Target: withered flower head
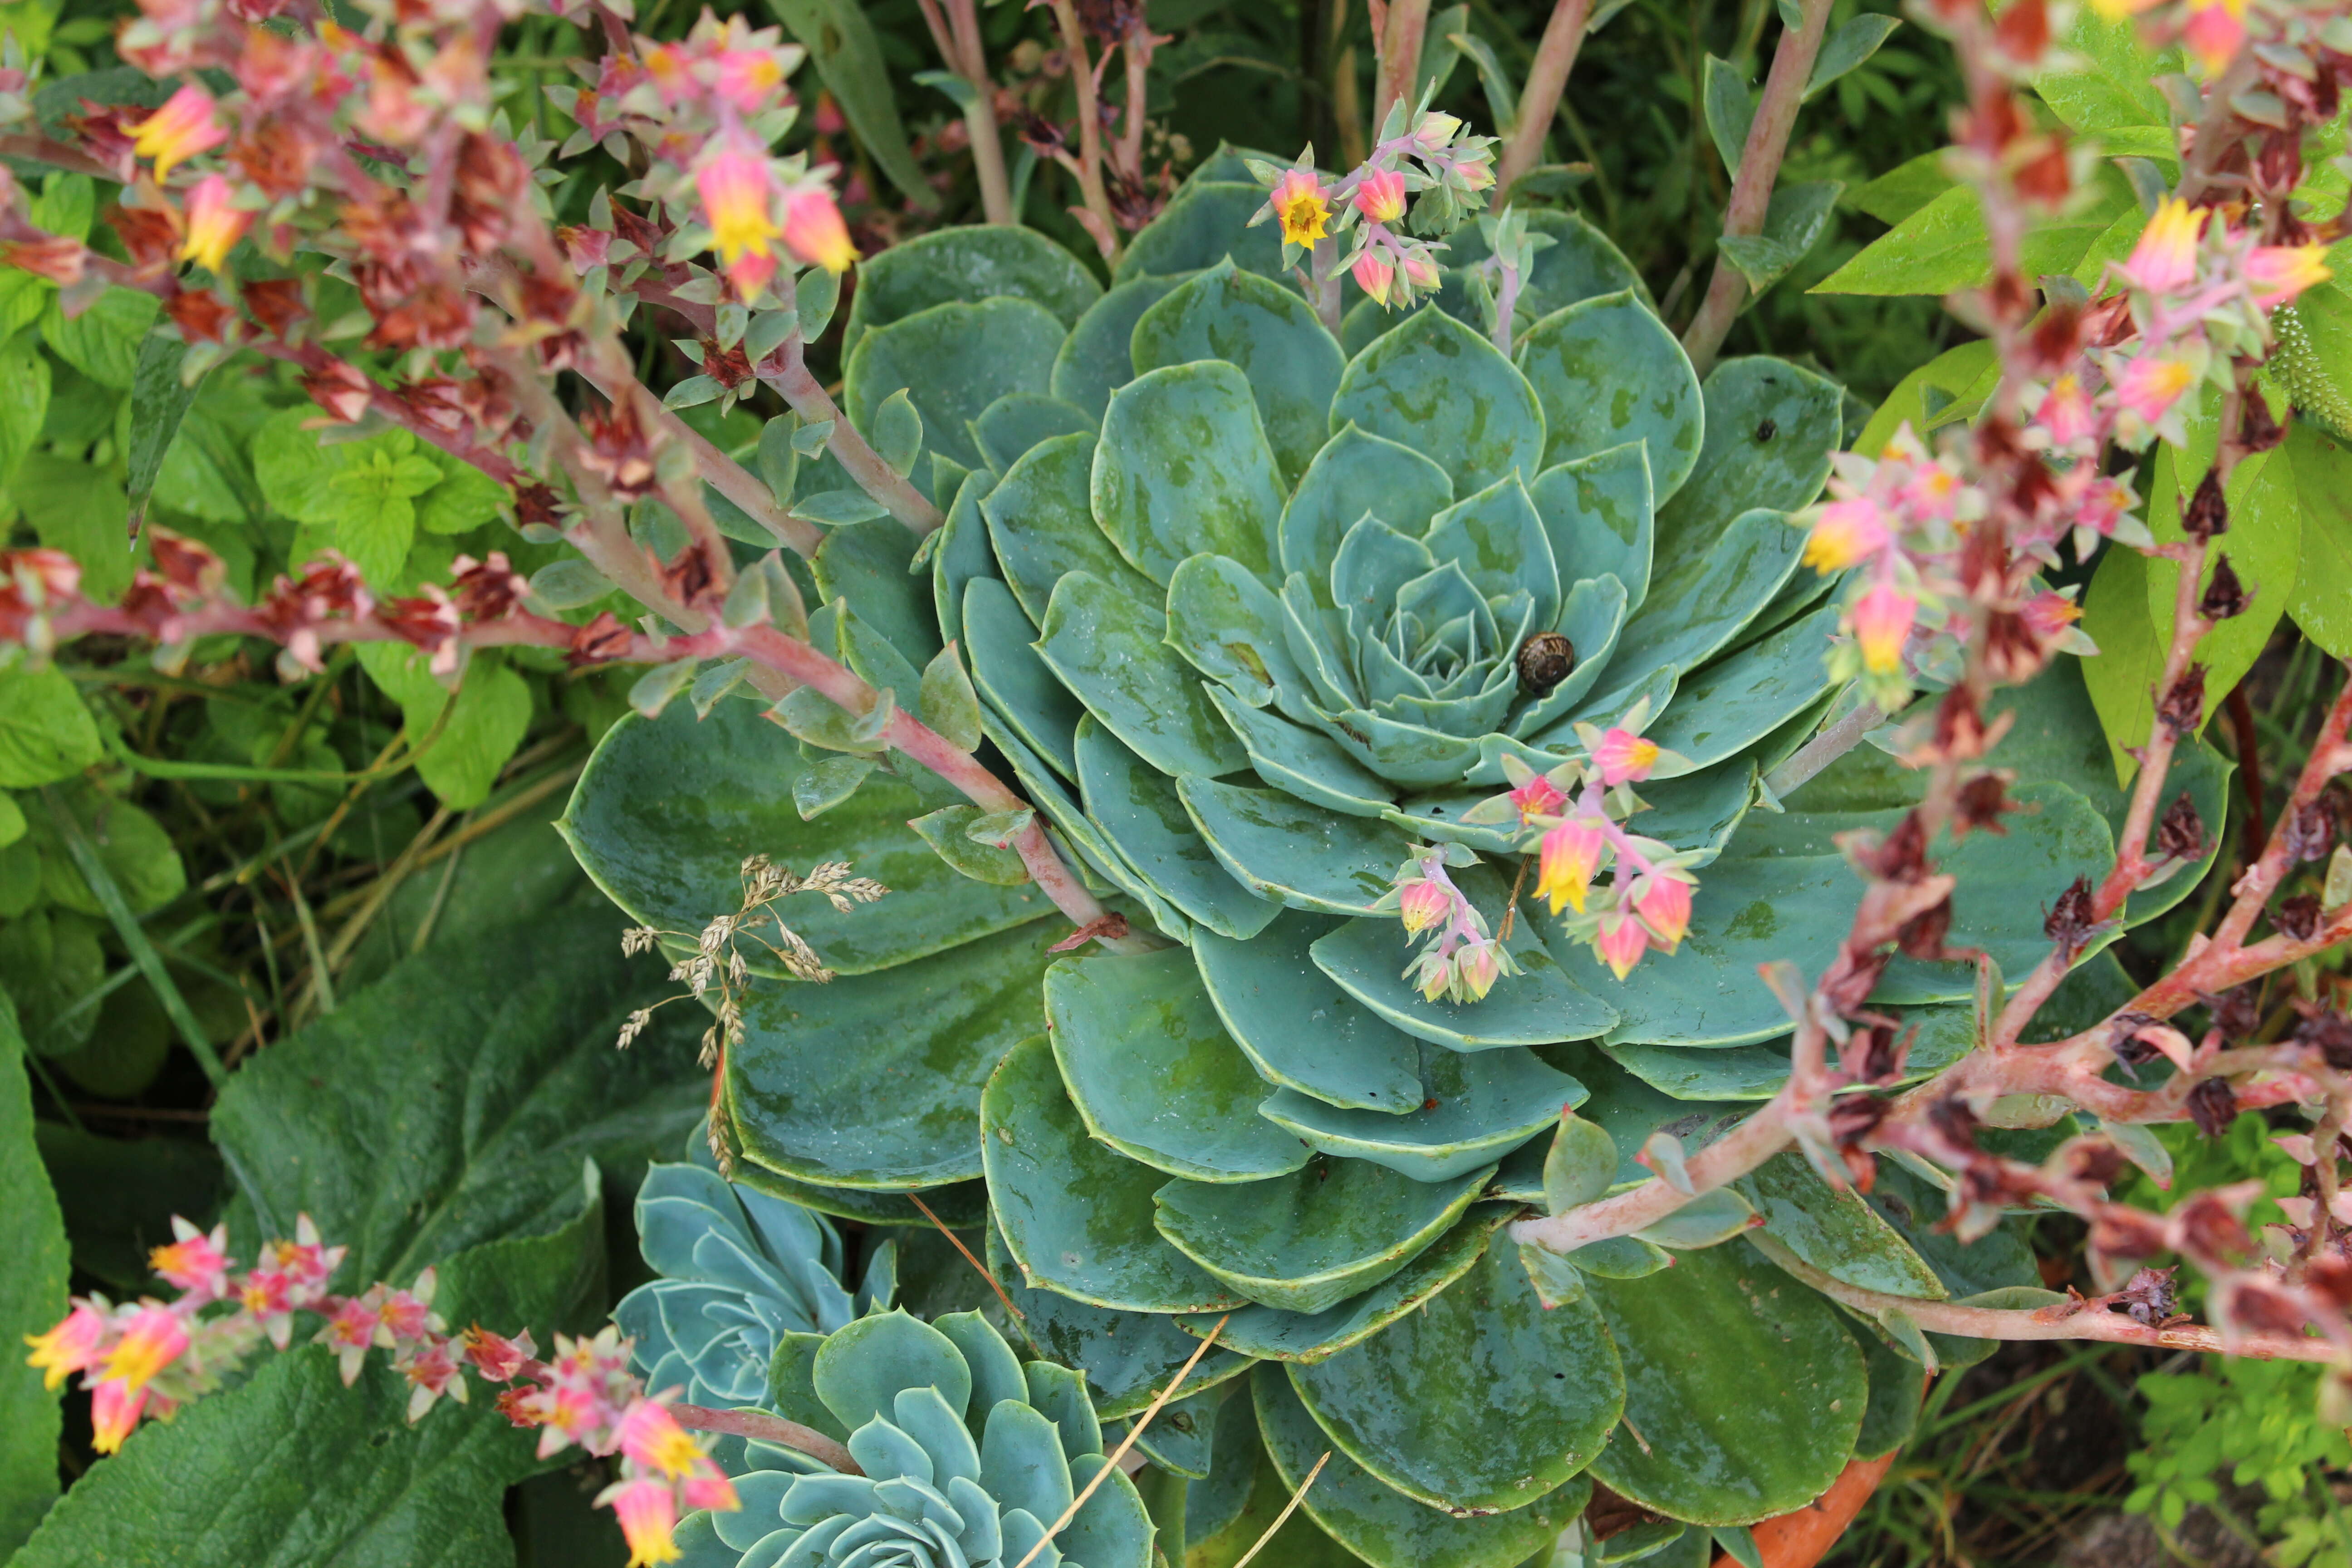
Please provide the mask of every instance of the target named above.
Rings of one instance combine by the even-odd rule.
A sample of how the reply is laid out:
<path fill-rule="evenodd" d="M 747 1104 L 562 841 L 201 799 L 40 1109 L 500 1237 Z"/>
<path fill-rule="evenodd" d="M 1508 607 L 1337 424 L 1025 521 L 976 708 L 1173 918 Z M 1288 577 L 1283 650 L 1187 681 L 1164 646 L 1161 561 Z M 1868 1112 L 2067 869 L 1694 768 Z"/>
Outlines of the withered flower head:
<path fill-rule="evenodd" d="M 2000 818 L 2005 814 L 2021 809 L 2006 797 L 2007 773 L 1989 772 L 1977 774 L 1962 784 L 1956 796 L 1953 832 L 1956 838 L 1965 837 L 1968 832 L 1979 829 L 2004 836 L 2007 832 Z"/>
<path fill-rule="evenodd" d="M 2191 861 L 2201 858 L 2205 850 L 2205 836 L 2201 819 L 2189 794 L 2185 790 L 2177 797 L 2159 820 L 2154 844 L 2162 858 Z"/>
<path fill-rule="evenodd" d="M 574 632 L 567 657 L 568 662 L 575 668 L 611 661 L 626 656 L 633 646 L 633 636 L 611 611 L 604 611 Z"/>
<path fill-rule="evenodd" d="M 2165 693 L 2157 709 L 2157 718 L 2169 731 L 2176 741 L 2193 733 L 2204 721 L 2206 670 L 2201 663 L 2192 663 Z"/>
<path fill-rule="evenodd" d="M 2099 928 L 2091 887 L 2087 876 L 2079 876 L 2060 896 L 2043 921 L 2043 932 L 2058 946 L 2062 963 L 2069 964 Z"/>
<path fill-rule="evenodd" d="M 2227 1079 L 2216 1077 L 2204 1079 L 2196 1084 L 2188 1096 L 2187 1106 L 2191 1121 L 2206 1137 L 2218 1138 L 2225 1134 L 2238 1115 L 2239 1108 L 2236 1093 Z"/>
<path fill-rule="evenodd" d="M 2232 618 L 2243 613 L 2252 597 L 2244 589 L 2226 552 L 2217 554 L 2213 574 L 2200 602 L 2198 613 L 2210 622 Z"/>
<path fill-rule="evenodd" d="M 2181 518 L 2181 525 L 2185 532 L 2194 539 L 2208 540 L 2226 532 L 2229 525 L 2229 509 L 2217 474 L 2210 468 L 2198 486 Z"/>
<path fill-rule="evenodd" d="M 2335 829 L 2330 812 L 2320 802 L 2311 801 L 2299 805 L 2287 818 L 2283 827 L 2283 846 L 2294 862 L 2319 860 L 2326 858 L 2334 845 Z"/>
<path fill-rule="evenodd" d="M 2284 899 L 2273 912 L 2272 923 L 2278 931 L 2299 942 L 2311 941 L 2317 933 L 2322 924 L 2323 911 L 2318 895 L 2305 893 Z"/>

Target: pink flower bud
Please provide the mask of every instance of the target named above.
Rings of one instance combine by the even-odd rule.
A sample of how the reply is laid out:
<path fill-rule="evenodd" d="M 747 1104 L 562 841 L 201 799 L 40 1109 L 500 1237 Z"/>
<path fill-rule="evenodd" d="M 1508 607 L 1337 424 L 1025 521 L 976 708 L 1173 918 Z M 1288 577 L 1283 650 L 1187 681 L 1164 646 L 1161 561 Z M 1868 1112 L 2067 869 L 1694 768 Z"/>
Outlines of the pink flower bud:
<path fill-rule="evenodd" d="M 1649 944 L 1647 935 L 1640 921 L 1629 912 L 1619 911 L 1601 916 L 1594 944 L 1596 953 L 1621 982 L 1638 963 Z"/>
<path fill-rule="evenodd" d="M 33 1352 L 26 1360 L 31 1366 L 43 1370 L 45 1388 L 53 1390 L 60 1386 L 68 1375 L 95 1364 L 100 1358 L 100 1348 L 109 1326 L 106 1318 L 86 1300 L 77 1301 L 67 1317 L 43 1334 L 24 1336 Z"/>
<path fill-rule="evenodd" d="M 1865 497 L 1854 497 L 1828 503 L 1821 511 L 1808 538 L 1803 557 L 1804 563 L 1824 573 L 1841 572 L 1883 549 L 1892 541 L 1878 503 Z"/>
<path fill-rule="evenodd" d="M 100 1383 L 92 1391 L 93 1450 L 103 1455 L 116 1453 L 137 1425 L 150 1396 L 145 1387 L 134 1387 L 120 1380 L 110 1379 Z"/>
<path fill-rule="evenodd" d="M 1655 743 L 1613 725 L 1604 733 L 1601 743 L 1593 750 L 1592 761 L 1600 771 L 1604 784 L 1612 788 L 1622 783 L 1646 781 L 1662 751 Z"/>
<path fill-rule="evenodd" d="M 1483 1000 L 1495 984 L 1500 971 L 1493 942 L 1479 940 L 1465 944 L 1453 960 L 1459 990 L 1474 1002 Z"/>
<path fill-rule="evenodd" d="M 836 273 L 845 270 L 858 257 L 837 205 L 829 193 L 820 188 L 807 188 L 793 193 L 787 200 L 783 239 L 795 258 Z"/>
<path fill-rule="evenodd" d="M 1407 885 L 1401 893 L 1400 912 L 1408 936 L 1417 937 L 1423 931 L 1444 922 L 1452 914 L 1452 900 L 1444 889 L 1433 880 L 1417 880 Z"/>
<path fill-rule="evenodd" d="M 676 1522 L 675 1501 L 670 1485 L 652 1479 L 625 1479 L 604 1489 L 595 1501 L 613 1507 L 631 1553 L 627 1568 L 645 1568 L 678 1560 L 680 1554 L 673 1538 Z"/>
<path fill-rule="evenodd" d="M 1643 879 L 1635 890 L 1634 906 L 1661 949 L 1672 953 L 1688 930 L 1692 908 L 1691 885 L 1665 873 L 1655 873 Z"/>
<path fill-rule="evenodd" d="M 191 1339 L 181 1317 L 161 1306 L 149 1306 L 137 1310 L 123 1327 L 121 1335 L 106 1355 L 104 1364 L 106 1376 L 134 1392 L 142 1387 L 186 1350 Z"/>
<path fill-rule="evenodd" d="M 1351 269 L 1354 279 L 1368 296 L 1385 308 L 1389 301 L 1389 295 L 1394 275 L 1392 268 L 1368 250 L 1357 258 Z"/>
<path fill-rule="evenodd" d="M 1606 840 L 1601 830 L 1589 823 L 1572 817 L 1548 830 L 1540 843 L 1537 895 L 1548 900 L 1551 913 L 1558 915 L 1563 904 L 1572 905 L 1580 913 L 1584 910 L 1591 879 L 1599 866 Z"/>
<path fill-rule="evenodd" d="M 1386 225 L 1399 221 L 1405 212 L 1406 190 L 1402 174 L 1392 171 L 1377 171 L 1367 176 L 1355 192 L 1354 201 L 1360 212 L 1370 222 Z"/>
<path fill-rule="evenodd" d="M 1853 611 L 1854 629 L 1867 671 L 1875 674 L 1892 674 L 1901 668 L 1903 648 L 1916 617 L 1917 600 L 1887 583 L 1875 584 L 1855 602 Z"/>
<path fill-rule="evenodd" d="M 221 143 L 228 135 L 215 118 L 215 100 L 202 88 L 192 84 L 182 87 L 152 115 L 134 125 L 133 154 L 153 158 L 155 180 L 161 184 L 177 163 Z"/>
<path fill-rule="evenodd" d="M 1532 817 L 1558 815 L 1566 805 L 1566 797 L 1546 774 L 1534 774 L 1512 789 L 1508 797 L 1523 823 Z"/>
<path fill-rule="evenodd" d="M 2204 223 L 2204 214 L 2177 198 L 2161 203 L 2147 223 L 2127 260 L 2116 267 L 2116 272 L 2134 286 L 2152 294 L 2166 294 L 2183 288 L 2196 279 L 2198 241 Z"/>

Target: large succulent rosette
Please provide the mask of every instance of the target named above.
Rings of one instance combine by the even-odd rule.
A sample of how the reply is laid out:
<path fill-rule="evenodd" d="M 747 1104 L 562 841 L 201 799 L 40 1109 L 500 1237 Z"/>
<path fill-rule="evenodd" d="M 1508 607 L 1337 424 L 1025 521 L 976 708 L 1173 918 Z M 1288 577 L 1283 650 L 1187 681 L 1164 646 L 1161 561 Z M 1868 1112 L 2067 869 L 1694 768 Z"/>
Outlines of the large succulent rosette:
<path fill-rule="evenodd" d="M 1564 1106 L 1611 1136 L 1606 1186 L 1648 1178 L 1637 1151 L 1701 1147 L 1786 1079 L 1788 1021 L 1757 966 L 1784 960 L 1813 977 L 1834 957 L 1860 890 L 1839 838 L 1891 826 L 1918 790 L 1882 734 L 1780 800 L 1761 784 L 1844 700 L 1823 674 L 1834 616 L 1792 524 L 1853 434 L 1837 386 L 1786 362 L 1735 358 L 1700 383 L 1615 248 L 1577 217 L 1549 214 L 1507 356 L 1455 274 L 1427 310 L 1396 316 L 1360 301 L 1335 339 L 1281 271 L 1276 237 L 1244 226 L 1265 195 L 1221 155 L 1132 243 L 1106 290 L 1070 256 L 1024 230 L 952 230 L 919 238 L 865 267 L 848 326 L 846 407 L 911 458 L 949 521 L 922 544 L 887 518 L 836 526 L 815 560 L 813 634 L 910 710 L 951 641 L 976 687 L 990 763 L 1017 781 L 1066 855 L 1159 951 L 1056 957 L 1070 924 L 972 825 L 976 811 L 807 706 L 728 700 L 616 725 L 586 771 L 564 823 L 583 863 L 635 921 L 688 931 L 734 903 L 740 858 L 846 859 L 895 890 L 872 908 L 794 920 L 840 979 L 755 984 L 724 1088 L 744 1177 L 818 1209 L 884 1225 L 925 1224 L 915 1199 L 980 1243 L 1039 1357 L 1078 1371 L 1106 1419 L 1131 1417 L 1214 1329 L 1152 1472 L 1190 1485 L 1220 1529 L 1330 1453 L 1282 1561 L 1504 1568 L 1540 1556 L 1599 1482 L 1666 1521 L 1647 1540 L 1694 1563 L 1741 1525 L 1811 1500 L 1853 1455 L 1891 1447 L 1915 1408 L 1920 1354 L 1969 1352 L 1832 1307 L 1735 1237 L 1753 1226 L 1833 1277 L 1930 1300 L 2031 1286 L 2030 1254 L 2009 1226 L 1964 1248 L 1932 1228 L 1945 1205 L 1927 1177 L 1889 1166 L 1868 1198 L 1832 1189 L 1792 1153 L 1655 1232 L 1586 1253 L 1549 1310 L 1500 1227 L 1543 1199 L 1542 1160 Z M 1552 770 L 1632 713 L 1663 752 L 1628 826 L 1675 850 L 1699 878 L 1688 934 L 1621 979 L 1531 897 L 1511 898 L 1518 841 L 1465 815 L 1526 767 Z M 1951 938 L 2021 976 L 2046 952 L 2042 914 L 2074 877 L 2105 870 L 2124 803 L 2077 674 L 2064 662 L 2015 697 L 1998 752 L 2028 811 L 1936 853 L 1959 879 Z M 1399 865 L 1450 845 L 1454 881 L 1513 960 L 1482 1001 L 1428 999 L 1391 892 Z M 1899 959 L 1874 1000 L 1914 1024 L 1912 1077 L 1955 1058 L 1972 1037 L 1970 966 Z M 2099 1017 L 2126 983 L 2104 956 L 2067 982 L 2053 1019 Z M 2221 765 L 2200 749 L 2185 778 L 2207 822 L 2220 822 Z M 2193 885 L 2193 871 L 2133 900 L 2137 921 Z M 1999 1135 L 2054 1144 L 2067 1126 Z M 1469 230 L 1447 259 L 1480 259 Z"/>

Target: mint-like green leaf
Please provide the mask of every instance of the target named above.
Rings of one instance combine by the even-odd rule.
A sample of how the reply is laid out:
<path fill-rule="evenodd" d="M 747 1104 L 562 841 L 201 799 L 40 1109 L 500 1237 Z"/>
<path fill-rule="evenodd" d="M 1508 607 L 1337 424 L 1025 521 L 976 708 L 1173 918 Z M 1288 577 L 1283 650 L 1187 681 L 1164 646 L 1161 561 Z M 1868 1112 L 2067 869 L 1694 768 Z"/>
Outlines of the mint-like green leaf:
<path fill-rule="evenodd" d="M 140 347 L 160 308 L 155 297 L 141 290 L 112 287 L 76 317 L 66 318 L 53 293 L 43 310 L 42 325 L 44 339 L 60 357 L 100 384 L 119 392 L 132 388 Z"/>
<path fill-rule="evenodd" d="M 103 752 L 96 726 L 69 679 L 56 668 L 29 669 L 21 666 L 0 671 L 0 788 L 28 788 L 68 777 L 97 763 Z"/>
<path fill-rule="evenodd" d="M 16 338 L 0 349 L 0 483 L 5 483 L 38 437 L 47 413 L 51 384 L 50 364 L 30 338 Z"/>
<path fill-rule="evenodd" d="M 442 535 L 466 533 L 494 520 L 507 499 L 506 489 L 473 465 L 436 451 L 420 450 L 418 458 L 434 463 L 441 476 L 438 481 L 415 497 L 417 527 L 425 532 Z"/>

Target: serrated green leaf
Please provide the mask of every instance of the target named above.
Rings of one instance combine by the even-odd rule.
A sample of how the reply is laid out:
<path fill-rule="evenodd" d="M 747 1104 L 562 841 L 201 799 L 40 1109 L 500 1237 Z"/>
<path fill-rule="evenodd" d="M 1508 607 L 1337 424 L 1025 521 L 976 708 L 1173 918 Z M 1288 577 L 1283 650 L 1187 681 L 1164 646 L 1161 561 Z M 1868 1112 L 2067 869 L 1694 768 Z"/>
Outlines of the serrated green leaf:
<path fill-rule="evenodd" d="M 33 669 L 20 664 L 0 671 L 0 788 L 29 788 L 69 777 L 98 763 L 104 754 L 96 725 L 69 678 L 53 667 Z"/>
<path fill-rule="evenodd" d="M 14 337 L 0 348 L 0 484 L 5 484 L 40 435 L 48 410 L 51 388 L 50 363 L 31 337 Z"/>

